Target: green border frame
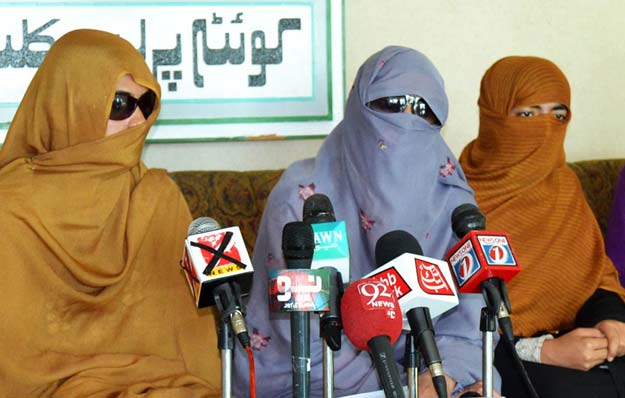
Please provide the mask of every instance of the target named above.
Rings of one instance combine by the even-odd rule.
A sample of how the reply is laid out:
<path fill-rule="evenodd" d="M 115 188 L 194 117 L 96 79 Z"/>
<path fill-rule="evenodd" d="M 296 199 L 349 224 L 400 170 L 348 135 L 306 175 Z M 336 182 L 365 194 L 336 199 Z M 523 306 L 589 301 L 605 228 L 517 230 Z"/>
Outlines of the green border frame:
<path fill-rule="evenodd" d="M 233 124 L 243 123 L 247 124 L 262 123 L 306 122 L 323 121 L 332 121 L 334 116 L 333 107 L 333 96 L 332 41 L 333 28 L 332 23 L 332 2 L 337 0 L 326 0 L 326 17 L 327 29 L 326 40 L 327 56 L 326 65 L 328 73 L 327 82 L 327 97 L 328 111 L 326 115 L 318 116 L 267 117 L 231 118 L 203 119 L 172 119 L 156 120 L 155 125 L 159 126 Z M 318 139 L 325 138 L 328 134 L 319 134 L 317 135 L 298 135 L 270 136 L 273 138 L 267 138 L 251 136 L 183 138 L 147 138 L 145 143 L 177 143 L 210 142 L 262 141 L 306 139 Z M 6 2 L 0 3 L 0 8 L 8 6 L 66 5 L 75 7 L 101 5 L 130 6 L 140 5 L 140 3 L 130 2 L 123 4 L 114 1 L 110 2 L 85 2 L 77 4 L 72 2 L 54 1 L 25 1 L 21 2 Z M 340 0 L 342 40 L 342 63 L 343 105 L 346 99 L 345 84 L 345 76 L 346 72 L 345 61 L 345 0 Z M 179 6 L 184 4 L 180 2 L 164 2 L 157 5 L 166 6 Z M 0 129 L 9 129 L 11 122 L 0 122 Z M 275 2 L 267 2 L 268 5 Z"/>

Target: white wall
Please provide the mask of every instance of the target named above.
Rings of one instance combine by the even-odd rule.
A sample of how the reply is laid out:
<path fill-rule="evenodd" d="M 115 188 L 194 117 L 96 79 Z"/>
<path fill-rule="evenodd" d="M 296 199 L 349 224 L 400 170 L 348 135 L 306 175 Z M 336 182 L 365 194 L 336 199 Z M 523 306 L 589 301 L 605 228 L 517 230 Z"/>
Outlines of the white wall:
<path fill-rule="evenodd" d="M 466 143 L 477 135 L 477 101 L 481 76 L 488 67 L 499 58 L 509 55 L 535 55 L 551 59 L 565 72 L 572 87 L 572 117 L 567 136 L 566 149 L 569 160 L 620 157 L 625 157 L 625 119 L 622 115 L 625 104 L 625 3 L 621 0 L 522 0 L 446 0 L 424 1 L 386 0 L 345 0 L 345 50 L 346 86 L 350 87 L 358 67 L 369 55 L 389 44 L 410 46 L 423 52 L 433 61 L 445 79 L 450 103 L 450 117 L 442 133 L 454 152 L 458 155 Z M 163 167 L 173 170 L 196 169 L 221 169 L 242 170 L 283 168 L 297 159 L 314 156 L 322 140 L 305 140 L 171 144 L 147 144 L 143 158 L 150 167 Z"/>

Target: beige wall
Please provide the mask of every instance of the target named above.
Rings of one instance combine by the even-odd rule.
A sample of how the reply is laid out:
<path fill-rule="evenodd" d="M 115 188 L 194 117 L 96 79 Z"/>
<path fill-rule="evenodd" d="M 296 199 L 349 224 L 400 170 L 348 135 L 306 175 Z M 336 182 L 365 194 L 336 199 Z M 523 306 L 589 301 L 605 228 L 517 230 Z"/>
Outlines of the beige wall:
<path fill-rule="evenodd" d="M 442 133 L 456 155 L 475 136 L 477 129 L 477 101 L 480 79 L 484 71 L 496 60 L 507 55 L 535 55 L 549 58 L 561 67 L 571 83 L 573 117 L 568 130 L 566 149 L 569 160 L 600 158 L 625 157 L 625 3 L 621 0 L 522 0 L 467 0 L 403 1 L 345 0 L 345 52 L 346 86 L 350 86 L 360 64 L 372 53 L 387 45 L 394 44 L 414 47 L 429 56 L 445 78 L 450 104 L 450 117 Z M 291 141 L 169 144 L 147 144 L 143 159 L 152 167 L 164 167 L 172 170 L 193 169 L 228 169 L 237 170 L 283 168 L 297 159 L 314 156 L 322 140 L 289 140 Z"/>

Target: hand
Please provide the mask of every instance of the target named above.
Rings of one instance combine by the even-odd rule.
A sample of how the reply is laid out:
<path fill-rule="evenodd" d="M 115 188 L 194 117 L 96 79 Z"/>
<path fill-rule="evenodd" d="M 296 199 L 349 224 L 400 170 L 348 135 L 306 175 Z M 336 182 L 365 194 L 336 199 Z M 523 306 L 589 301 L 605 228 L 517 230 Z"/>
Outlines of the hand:
<path fill-rule="evenodd" d="M 460 397 L 464 394 L 468 392 L 473 392 L 478 393 L 480 397 L 482 396 L 483 388 L 483 383 L 481 380 L 476 382 L 471 385 L 466 387 L 460 392 L 456 395 L 456 397 Z M 496 397 L 501 397 L 501 396 L 497 391 L 493 390 L 493 396 Z"/>
<path fill-rule="evenodd" d="M 586 371 L 605 361 L 608 354 L 608 340 L 600 330 L 595 328 L 577 328 L 557 338 L 544 341 L 541 352 L 541 363 Z"/>
<path fill-rule="evenodd" d="M 421 398 L 439 398 L 433 384 L 431 374 L 429 370 L 427 370 L 419 374 L 418 379 L 418 396 Z M 453 390 L 456 384 L 455 380 L 446 374 L 445 375 L 445 379 L 446 381 L 448 394 Z"/>
<path fill-rule="evenodd" d="M 605 320 L 596 324 L 594 327 L 601 331 L 608 341 L 608 348 L 607 359 L 611 362 L 616 357 L 620 357 L 625 355 L 625 323 L 614 320 Z"/>

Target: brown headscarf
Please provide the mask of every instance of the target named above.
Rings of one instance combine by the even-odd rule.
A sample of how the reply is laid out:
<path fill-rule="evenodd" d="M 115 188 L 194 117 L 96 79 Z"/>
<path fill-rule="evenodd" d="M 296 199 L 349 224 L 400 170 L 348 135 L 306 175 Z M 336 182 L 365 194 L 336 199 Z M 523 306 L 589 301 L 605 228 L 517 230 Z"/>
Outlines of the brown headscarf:
<path fill-rule="evenodd" d="M 0 211 L 2 267 L 0 282 L 0 397 L 211 397 L 220 395 L 220 366 L 212 313 L 198 315 L 178 264 L 185 232 L 191 219 L 185 200 L 164 170 L 149 170 L 139 161 L 144 141 L 159 112 L 158 106 L 145 123 L 106 138 L 104 134 L 118 78 L 130 73 L 136 82 L 160 94 L 160 88 L 139 53 L 126 41 L 112 34 L 91 30 L 78 30 L 61 37 L 53 46 L 34 77 L 15 116 L 0 154 Z"/>
<path fill-rule="evenodd" d="M 523 271 L 508 284 L 515 334 L 528 337 L 539 331 L 557 331 L 574 327 L 575 317 L 582 304 L 599 288 L 616 292 L 625 297 L 625 292 L 620 286 L 615 268 L 604 252 L 602 235 L 574 172 L 566 165 L 564 147 L 565 131 L 570 118 L 570 87 L 566 78 L 557 66 L 548 60 L 534 57 L 506 57 L 495 63 L 483 76 L 478 104 L 480 108 L 480 125 L 478 138 L 468 144 L 461 154 L 460 161 L 480 207 L 486 216 L 488 229 L 508 231 Z M 531 106 L 550 102 L 561 103 L 569 109 L 567 120 L 557 120 L 551 113 L 528 118 L 507 116 L 514 106 Z"/>

